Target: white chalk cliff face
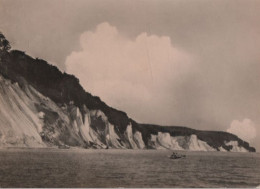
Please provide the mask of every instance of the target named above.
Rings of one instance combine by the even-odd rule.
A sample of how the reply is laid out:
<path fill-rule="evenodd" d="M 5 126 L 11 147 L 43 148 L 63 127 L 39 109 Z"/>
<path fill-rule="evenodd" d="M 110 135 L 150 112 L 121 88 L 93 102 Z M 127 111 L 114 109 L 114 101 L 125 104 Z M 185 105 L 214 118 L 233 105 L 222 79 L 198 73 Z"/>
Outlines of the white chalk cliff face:
<path fill-rule="evenodd" d="M 217 151 L 211 147 L 205 142 L 198 139 L 196 135 L 191 135 L 188 143 L 189 150 L 194 151 Z"/>
<path fill-rule="evenodd" d="M 0 76 L 0 146 L 3 147 L 43 147 L 45 146 L 39 133 L 42 131 L 43 122 L 42 121 L 43 114 L 39 113 L 34 106 L 34 99 L 30 99 L 31 93 L 25 94 L 17 84 L 13 84 L 9 81 Z"/>
<path fill-rule="evenodd" d="M 196 135 L 192 135 L 189 137 L 180 136 L 174 137 L 167 133 L 158 132 L 158 134 L 156 135 L 151 135 L 151 137 L 150 144 L 156 149 L 163 149 L 180 150 L 199 151 L 216 151 L 211 147 L 205 142 L 200 140 L 198 140 Z"/>
<path fill-rule="evenodd" d="M 115 131 L 115 126 L 109 122 L 107 116 L 100 110 L 93 110 L 89 112 L 93 120 L 94 119 L 98 119 L 103 122 L 103 128 L 102 126 L 96 127 L 97 133 L 99 133 L 100 137 L 99 137 L 101 142 L 103 138 L 103 145 L 106 145 L 107 147 L 116 148 L 124 148 L 137 149 L 141 149 L 145 148 L 145 145 L 143 141 L 141 133 L 137 132 L 133 135 L 132 127 L 131 123 L 128 125 L 124 134 L 123 139 L 119 132 Z M 92 126 L 95 127 L 95 125 Z"/>
<path fill-rule="evenodd" d="M 136 149 L 138 149 L 138 147 L 135 141 L 134 140 L 132 129 L 132 127 L 131 122 L 127 127 L 125 132 L 125 136 L 129 143 L 129 148 Z"/>
<path fill-rule="evenodd" d="M 145 147 L 145 146 L 142 136 L 141 132 L 137 131 L 134 133 L 133 139 L 134 138 L 135 143 L 136 143 L 138 148 L 140 149 L 144 149 Z"/>
<path fill-rule="evenodd" d="M 237 141 L 228 141 L 230 142 L 225 142 L 225 145 L 230 146 L 232 147 L 230 151 L 233 152 L 248 152 L 248 150 L 247 150 L 243 147 L 241 147 L 239 146 Z"/>
<path fill-rule="evenodd" d="M 50 147 L 64 145 L 75 146 L 85 148 L 106 148 L 129 149 L 144 149 L 146 148 L 161 149 L 199 151 L 228 151 L 222 146 L 216 149 L 210 146 L 204 141 L 198 139 L 197 135 L 183 136 L 172 136 L 167 132 L 159 132 L 156 134 L 151 134 L 146 143 L 144 141 L 142 132 L 134 129 L 130 120 L 123 133 L 119 131 L 117 126 L 110 123 L 107 116 L 100 110 L 89 110 L 84 104 L 80 107 L 75 106 L 73 102 L 66 104 L 57 104 L 40 93 L 24 81 L 20 87 L 17 83 L 12 83 L 0 75 L 0 147 Z M 239 146 L 237 141 L 224 142 L 233 152 L 247 152 L 246 148 Z"/>
<path fill-rule="evenodd" d="M 78 111 L 72 111 L 71 116 L 65 111 L 48 98 L 45 97 L 25 82 L 22 87 L 17 84 L 13 84 L 9 81 L 0 76 L 0 147 L 42 147 L 58 145 L 66 143 L 70 145 L 82 145 L 83 141 L 78 137 L 79 129 L 84 129 L 77 126 L 80 125 L 80 119 L 71 120 L 70 117 L 77 115 Z"/>
<path fill-rule="evenodd" d="M 92 137 L 90 135 L 90 121 L 89 116 L 90 115 L 86 114 L 84 120 L 85 120 L 84 124 L 83 121 L 82 116 L 78 107 L 76 107 L 72 106 L 70 112 L 71 120 L 71 124 L 73 127 L 75 133 L 82 137 L 83 140 L 88 144 L 93 141 Z"/>
<path fill-rule="evenodd" d="M 125 137 L 127 142 L 128 140 L 129 145 L 128 147 L 132 149 L 144 149 L 145 147 L 145 145 L 142 138 L 142 134 L 138 131 L 137 131 L 133 134 L 132 128 L 132 124 L 130 123 L 127 127 L 125 133 Z"/>

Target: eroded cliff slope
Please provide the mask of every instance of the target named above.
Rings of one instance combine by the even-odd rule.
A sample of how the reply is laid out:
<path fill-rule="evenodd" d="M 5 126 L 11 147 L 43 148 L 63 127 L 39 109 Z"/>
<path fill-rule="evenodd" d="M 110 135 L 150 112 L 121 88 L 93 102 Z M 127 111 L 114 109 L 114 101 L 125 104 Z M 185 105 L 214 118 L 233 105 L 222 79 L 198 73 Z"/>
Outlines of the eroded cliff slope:
<path fill-rule="evenodd" d="M 49 65 L 46 61 L 33 58 L 20 51 L 14 51 L 0 50 L 0 147 L 35 147 L 58 146 L 65 145 L 86 148 L 114 148 L 137 149 L 165 149 L 199 151 L 228 151 L 241 152 L 254 151 L 256 150 L 247 143 L 231 133 L 212 131 L 200 131 L 184 127 L 151 125 L 138 123 L 128 117 L 126 113 L 108 106 L 97 97 L 93 96 L 82 88 L 78 79 L 71 75 L 59 71 L 55 66 Z"/>

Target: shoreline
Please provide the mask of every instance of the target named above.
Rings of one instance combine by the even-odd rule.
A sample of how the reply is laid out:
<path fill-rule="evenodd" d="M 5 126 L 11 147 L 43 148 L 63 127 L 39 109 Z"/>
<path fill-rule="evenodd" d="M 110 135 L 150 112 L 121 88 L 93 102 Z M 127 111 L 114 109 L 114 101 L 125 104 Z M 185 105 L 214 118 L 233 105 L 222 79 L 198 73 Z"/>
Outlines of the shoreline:
<path fill-rule="evenodd" d="M 85 148 L 75 147 L 71 147 L 68 149 L 61 149 L 57 147 L 12 147 L 0 147 L 0 152 L 3 151 L 46 151 L 51 150 L 49 151 L 66 152 L 116 152 L 114 151 L 119 152 L 169 152 L 188 153 L 192 153 L 211 154 L 256 154 L 260 154 L 260 152 L 232 152 L 212 151 L 195 151 L 183 150 L 163 149 L 123 149 L 119 148 L 101 149 Z"/>

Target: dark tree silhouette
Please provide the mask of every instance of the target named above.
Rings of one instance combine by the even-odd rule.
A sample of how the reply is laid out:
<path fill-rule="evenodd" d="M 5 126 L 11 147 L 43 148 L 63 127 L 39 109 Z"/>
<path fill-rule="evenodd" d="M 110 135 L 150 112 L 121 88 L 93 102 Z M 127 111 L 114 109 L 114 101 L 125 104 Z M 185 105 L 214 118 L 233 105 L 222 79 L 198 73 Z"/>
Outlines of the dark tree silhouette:
<path fill-rule="evenodd" d="M 0 50 L 3 51 L 9 51 L 11 48 L 9 41 L 6 39 L 2 32 L 0 32 Z"/>

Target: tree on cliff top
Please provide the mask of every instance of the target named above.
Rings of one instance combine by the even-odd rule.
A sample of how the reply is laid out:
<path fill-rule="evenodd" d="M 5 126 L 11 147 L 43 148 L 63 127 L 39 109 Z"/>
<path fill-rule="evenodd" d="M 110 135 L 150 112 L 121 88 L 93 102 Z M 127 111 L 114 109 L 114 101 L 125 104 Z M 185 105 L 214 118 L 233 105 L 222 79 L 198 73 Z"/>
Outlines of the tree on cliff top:
<path fill-rule="evenodd" d="M 0 51 L 8 51 L 12 48 L 11 47 L 9 42 L 2 33 L 1 31 L 0 33 Z"/>

